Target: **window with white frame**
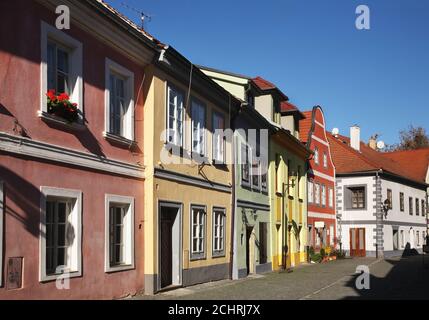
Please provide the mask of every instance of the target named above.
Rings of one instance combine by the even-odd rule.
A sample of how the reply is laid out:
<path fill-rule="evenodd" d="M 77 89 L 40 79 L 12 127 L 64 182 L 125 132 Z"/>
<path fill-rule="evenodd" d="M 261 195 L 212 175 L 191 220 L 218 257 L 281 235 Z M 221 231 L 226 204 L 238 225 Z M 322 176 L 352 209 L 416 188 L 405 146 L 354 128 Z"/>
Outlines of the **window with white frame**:
<path fill-rule="evenodd" d="M 82 193 L 79 191 L 46 187 L 41 187 L 41 218 L 40 239 L 41 243 L 40 272 L 40 281 L 46 281 L 55 280 L 59 274 L 65 273 L 69 273 L 71 277 L 81 276 L 82 272 L 82 258 L 81 245 L 82 227 L 81 223 L 82 215 Z"/>
<path fill-rule="evenodd" d="M 268 189 L 267 179 L 268 177 L 268 166 L 266 161 L 262 160 L 261 163 L 260 168 L 261 172 L 260 177 L 261 175 L 261 187 L 262 191 L 266 192 Z"/>
<path fill-rule="evenodd" d="M 225 256 L 225 232 L 226 218 L 225 209 L 215 208 L 213 211 L 213 256 Z"/>
<path fill-rule="evenodd" d="M 416 232 L 417 246 L 420 246 L 420 233 L 421 232 L 417 231 Z"/>
<path fill-rule="evenodd" d="M 168 106 L 167 111 L 167 133 L 166 142 L 180 147 L 184 147 L 184 119 L 185 115 L 184 104 L 184 96 L 183 92 L 178 89 L 174 86 L 168 83 L 167 90 L 167 102 Z"/>
<path fill-rule="evenodd" d="M 216 164 L 221 164 L 225 163 L 225 139 L 224 135 L 225 125 L 225 120 L 223 116 L 219 113 L 213 111 L 213 159 Z"/>
<path fill-rule="evenodd" d="M 328 166 L 327 154 L 325 151 L 323 154 L 323 165 L 326 169 Z"/>
<path fill-rule="evenodd" d="M 404 230 L 401 230 L 400 233 L 400 242 L 401 248 L 404 248 L 405 246 L 405 237 Z"/>
<path fill-rule="evenodd" d="M 319 151 L 317 147 L 316 147 L 314 151 L 314 160 L 315 164 L 319 164 Z"/>
<path fill-rule="evenodd" d="M 204 259 L 205 257 L 206 230 L 206 208 L 198 206 L 192 206 L 191 209 L 191 259 L 195 260 L 196 259 Z"/>
<path fill-rule="evenodd" d="M 49 90 L 54 90 L 57 95 L 64 93 L 70 96 L 70 101 L 77 104 L 77 108 L 83 112 L 83 48 L 82 43 L 73 38 L 62 31 L 42 21 L 41 24 L 41 100 L 41 114 L 47 113 L 48 109 L 47 104 L 47 97 L 46 95 Z"/>
<path fill-rule="evenodd" d="M 192 101 L 192 151 L 199 155 L 206 155 L 206 107 L 203 103 L 199 101 L 194 98 Z"/>
<path fill-rule="evenodd" d="M 243 143 L 241 143 L 241 180 L 243 185 L 250 185 L 250 169 L 249 152 L 249 148 L 247 144 Z"/>
<path fill-rule="evenodd" d="M 308 199 L 309 203 L 314 203 L 314 185 L 313 181 L 309 181 L 308 184 Z"/>
<path fill-rule="evenodd" d="M 107 136 L 111 135 L 124 138 L 130 140 L 134 140 L 134 73 L 111 60 L 106 57 L 105 66 L 105 87 L 106 92 L 105 97 L 106 107 L 106 130 L 105 135 Z"/>
<path fill-rule="evenodd" d="M 105 246 L 105 272 L 111 272 L 133 269 L 134 267 L 134 198 L 114 195 L 106 195 L 105 206 L 105 233 L 106 237 Z"/>
<path fill-rule="evenodd" d="M 314 190 L 315 194 L 315 204 L 320 205 L 320 184 L 316 183 L 315 186 Z"/>
<path fill-rule="evenodd" d="M 321 198 L 322 206 L 325 207 L 326 205 L 326 199 L 327 199 L 326 195 L 327 197 L 326 192 L 326 186 L 324 185 L 322 185 L 322 190 L 321 188 L 322 195 L 321 193 L 322 200 Z"/>
<path fill-rule="evenodd" d="M 251 152 L 252 156 L 252 174 L 251 172 L 252 180 L 252 189 L 257 190 L 261 189 L 260 188 L 260 163 L 258 159 L 257 160 L 256 150 L 254 149 L 253 148 Z"/>
<path fill-rule="evenodd" d="M 333 208 L 334 204 L 334 193 L 332 188 L 329 188 L 329 207 L 332 208 Z"/>
<path fill-rule="evenodd" d="M 4 193 L 4 186 L 3 181 L 0 181 L 0 288 L 3 284 L 2 282 L 3 276 L 2 278 L 3 272 L 3 232 L 4 210 L 5 206 L 4 202 L 5 198 Z"/>

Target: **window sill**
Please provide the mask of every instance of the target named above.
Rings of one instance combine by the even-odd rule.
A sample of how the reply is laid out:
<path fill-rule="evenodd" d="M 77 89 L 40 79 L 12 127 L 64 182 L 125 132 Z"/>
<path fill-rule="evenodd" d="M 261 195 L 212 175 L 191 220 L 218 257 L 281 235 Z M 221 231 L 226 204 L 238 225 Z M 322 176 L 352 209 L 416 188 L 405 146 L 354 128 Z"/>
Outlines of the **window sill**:
<path fill-rule="evenodd" d="M 56 126 L 62 129 L 65 129 L 75 131 L 84 131 L 88 128 L 83 123 L 79 122 L 75 122 L 71 123 L 61 118 L 54 115 L 52 115 L 44 111 L 38 111 L 38 117 L 43 121 L 48 124 Z"/>
<path fill-rule="evenodd" d="M 224 258 L 226 257 L 225 252 L 224 253 L 223 251 L 218 253 L 214 252 L 212 254 L 212 258 L 215 259 Z"/>
<path fill-rule="evenodd" d="M 106 132 L 103 132 L 103 136 L 109 143 L 120 146 L 130 148 L 137 146 L 137 142 L 132 140 L 127 139 L 127 138 L 110 133 Z"/>
<path fill-rule="evenodd" d="M 110 267 L 111 266 L 107 267 L 106 268 L 105 272 L 108 273 L 113 273 L 127 271 L 135 270 L 135 266 L 132 264 L 130 265 L 121 265 Z"/>
<path fill-rule="evenodd" d="M 192 257 L 191 255 L 190 259 L 190 262 L 200 261 L 205 260 L 207 259 L 205 255 L 203 256 L 196 256 Z"/>
<path fill-rule="evenodd" d="M 64 277 L 71 278 L 77 278 L 82 277 L 82 272 L 80 271 L 74 271 L 74 272 L 59 274 L 55 274 L 43 276 L 41 277 L 40 282 L 43 283 L 51 282 L 56 281 L 59 279 L 63 279 Z"/>

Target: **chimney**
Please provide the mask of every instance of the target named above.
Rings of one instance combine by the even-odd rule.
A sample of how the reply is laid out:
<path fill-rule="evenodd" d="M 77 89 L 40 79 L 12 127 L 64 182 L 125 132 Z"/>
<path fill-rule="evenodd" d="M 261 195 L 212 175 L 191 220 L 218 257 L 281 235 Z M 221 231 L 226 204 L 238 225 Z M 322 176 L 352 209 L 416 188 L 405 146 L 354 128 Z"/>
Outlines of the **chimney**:
<path fill-rule="evenodd" d="M 354 149 L 360 152 L 360 127 L 356 125 L 350 128 L 350 146 Z"/>
<path fill-rule="evenodd" d="M 377 138 L 375 136 L 371 136 L 370 140 L 369 138 L 368 146 L 372 149 L 377 151 Z"/>

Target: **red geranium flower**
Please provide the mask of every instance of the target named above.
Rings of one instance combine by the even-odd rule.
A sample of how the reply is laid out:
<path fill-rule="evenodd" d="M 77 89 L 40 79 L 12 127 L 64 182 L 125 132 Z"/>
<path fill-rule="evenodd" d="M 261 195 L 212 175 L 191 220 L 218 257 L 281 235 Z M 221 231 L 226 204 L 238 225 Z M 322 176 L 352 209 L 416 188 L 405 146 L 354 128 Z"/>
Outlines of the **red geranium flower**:
<path fill-rule="evenodd" d="M 52 89 L 48 91 L 47 96 L 47 98 L 48 96 L 50 100 L 54 100 L 56 99 L 55 90 Z"/>
<path fill-rule="evenodd" d="M 58 96 L 58 100 L 62 102 L 62 101 L 66 101 L 69 100 L 70 97 L 65 93 L 63 93 Z"/>

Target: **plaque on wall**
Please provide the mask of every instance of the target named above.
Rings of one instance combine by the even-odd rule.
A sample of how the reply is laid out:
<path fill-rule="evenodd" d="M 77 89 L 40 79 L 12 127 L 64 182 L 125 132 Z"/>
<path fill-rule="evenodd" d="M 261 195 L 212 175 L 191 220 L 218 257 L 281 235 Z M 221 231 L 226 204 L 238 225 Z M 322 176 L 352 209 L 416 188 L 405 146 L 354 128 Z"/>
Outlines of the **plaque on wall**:
<path fill-rule="evenodd" d="M 7 279 L 6 288 L 7 290 L 11 290 L 20 289 L 22 286 L 22 276 L 23 258 L 21 257 L 18 257 L 14 258 L 9 258 L 7 266 Z"/>

